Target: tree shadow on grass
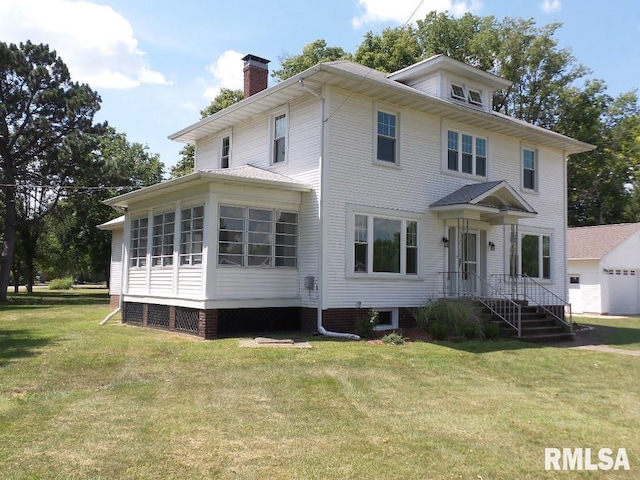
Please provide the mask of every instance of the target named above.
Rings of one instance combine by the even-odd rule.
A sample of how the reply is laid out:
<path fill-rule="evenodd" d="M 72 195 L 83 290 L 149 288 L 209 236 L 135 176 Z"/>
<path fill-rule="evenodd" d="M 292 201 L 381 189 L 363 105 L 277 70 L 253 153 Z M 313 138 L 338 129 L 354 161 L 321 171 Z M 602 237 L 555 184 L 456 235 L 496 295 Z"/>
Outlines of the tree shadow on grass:
<path fill-rule="evenodd" d="M 8 302 L 0 307 L 9 307 L 12 305 L 33 305 L 37 306 L 42 305 L 74 305 L 97 304 L 103 304 L 108 305 L 109 301 L 109 297 L 108 293 L 98 292 L 77 292 L 71 291 L 67 292 L 53 291 L 37 291 L 32 294 L 21 293 L 9 295 Z"/>
<path fill-rule="evenodd" d="M 39 337 L 34 331 L 26 329 L 4 329 L 0 328 L 0 367 L 4 366 L 10 362 L 17 359 L 31 357 L 37 355 L 39 349 L 54 342 L 53 338 Z"/>

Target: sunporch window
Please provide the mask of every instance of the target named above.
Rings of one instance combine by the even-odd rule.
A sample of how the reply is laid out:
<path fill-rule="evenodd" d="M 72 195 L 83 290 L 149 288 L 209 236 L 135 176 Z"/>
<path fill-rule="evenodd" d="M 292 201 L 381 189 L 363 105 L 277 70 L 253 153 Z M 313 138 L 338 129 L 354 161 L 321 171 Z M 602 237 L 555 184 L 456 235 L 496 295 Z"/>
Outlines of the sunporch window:
<path fill-rule="evenodd" d="M 147 247 L 148 235 L 148 218 L 133 219 L 131 223 L 131 238 L 130 261 L 130 267 L 142 267 L 146 266 Z"/>
<path fill-rule="evenodd" d="M 160 214 L 153 215 L 152 255 L 152 267 L 156 267 L 169 266 L 173 265 L 174 233 L 175 231 L 175 212 L 169 212 Z"/>
<path fill-rule="evenodd" d="M 204 221 L 204 207 L 200 205 L 181 210 L 180 255 L 180 265 L 198 265 L 202 264 L 203 241 Z"/>

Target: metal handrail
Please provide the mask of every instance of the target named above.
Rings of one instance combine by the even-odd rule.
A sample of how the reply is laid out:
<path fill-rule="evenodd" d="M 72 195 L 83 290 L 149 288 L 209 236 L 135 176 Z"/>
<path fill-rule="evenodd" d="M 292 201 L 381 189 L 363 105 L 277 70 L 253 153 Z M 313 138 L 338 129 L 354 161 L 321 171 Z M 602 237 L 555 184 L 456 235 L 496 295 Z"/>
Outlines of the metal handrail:
<path fill-rule="evenodd" d="M 573 329 L 571 305 L 559 296 L 529 276 L 525 274 L 518 276 L 513 276 L 510 274 L 497 274 L 492 276 L 497 279 L 498 289 L 502 291 L 508 286 L 513 298 L 525 300 L 532 303 L 542 310 L 548 315 L 556 319 L 568 327 L 571 333 Z M 565 315 L 560 315 L 548 307 L 561 307 Z M 568 322 L 566 317 L 568 314 Z"/>
<path fill-rule="evenodd" d="M 455 271 L 451 272 L 438 272 L 443 278 L 443 296 L 467 297 L 479 302 L 491 312 L 517 331 L 518 337 L 521 337 L 521 305 L 505 294 L 474 272 L 462 272 Z M 482 295 L 478 294 L 478 290 L 484 293 Z"/>

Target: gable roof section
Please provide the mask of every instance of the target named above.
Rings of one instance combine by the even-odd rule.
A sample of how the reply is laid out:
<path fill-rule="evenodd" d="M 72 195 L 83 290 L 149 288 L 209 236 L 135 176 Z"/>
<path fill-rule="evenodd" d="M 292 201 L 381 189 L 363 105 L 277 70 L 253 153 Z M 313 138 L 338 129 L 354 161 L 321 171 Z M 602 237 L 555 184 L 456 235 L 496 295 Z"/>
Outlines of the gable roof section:
<path fill-rule="evenodd" d="M 496 112 L 487 112 L 465 106 L 451 100 L 446 100 L 427 94 L 393 79 L 385 73 L 345 60 L 318 64 L 273 86 L 197 122 L 169 136 L 169 139 L 192 144 L 197 140 L 214 134 L 262 113 L 268 112 L 294 99 L 310 93 L 317 96 L 325 85 L 336 87 L 350 92 L 374 97 L 381 101 L 447 118 L 498 133 L 511 136 L 562 150 L 567 154 L 578 153 L 593 150 L 594 146 Z"/>
<path fill-rule="evenodd" d="M 600 259 L 614 248 L 640 229 L 640 223 L 628 223 L 624 224 L 617 224 L 579 227 L 567 228 L 568 259 Z"/>
<path fill-rule="evenodd" d="M 531 216 L 537 213 L 505 180 L 466 185 L 453 192 L 430 205 L 430 209 L 437 211 L 455 208 L 466 207 L 472 207 L 497 210 L 504 213 L 508 212 L 530 214 L 526 216 Z"/>
<path fill-rule="evenodd" d="M 198 171 L 185 176 L 163 182 L 115 197 L 104 201 L 104 203 L 113 207 L 125 208 L 132 202 L 156 197 L 171 192 L 188 189 L 200 184 L 214 182 L 247 186 L 252 186 L 290 191 L 305 192 L 312 190 L 312 186 L 290 177 L 249 165 L 225 169 L 205 170 Z"/>

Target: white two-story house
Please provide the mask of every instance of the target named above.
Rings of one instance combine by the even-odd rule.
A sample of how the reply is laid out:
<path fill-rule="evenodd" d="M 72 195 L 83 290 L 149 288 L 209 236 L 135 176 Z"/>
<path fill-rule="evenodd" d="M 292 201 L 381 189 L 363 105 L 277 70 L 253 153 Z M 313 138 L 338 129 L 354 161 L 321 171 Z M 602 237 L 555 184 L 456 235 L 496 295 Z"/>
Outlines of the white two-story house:
<path fill-rule="evenodd" d="M 195 173 L 113 198 L 106 203 L 125 212 L 115 268 L 125 322 L 193 332 L 207 338 L 238 331 L 293 328 L 324 333 L 354 331 L 356 318 L 375 308 L 380 314 L 381 329 L 411 325 L 409 309 L 439 295 L 504 295 L 506 290 L 496 287 L 504 276 L 526 274 L 546 291 L 563 300 L 567 297 L 566 244 L 566 163 L 568 155 L 591 150 L 592 146 L 492 111 L 493 92 L 507 88 L 511 82 L 440 55 L 388 75 L 345 60 L 319 64 L 272 87 L 267 88 L 267 60 L 247 54 L 244 61 L 246 99 L 169 136 L 174 140 L 195 145 Z"/>

